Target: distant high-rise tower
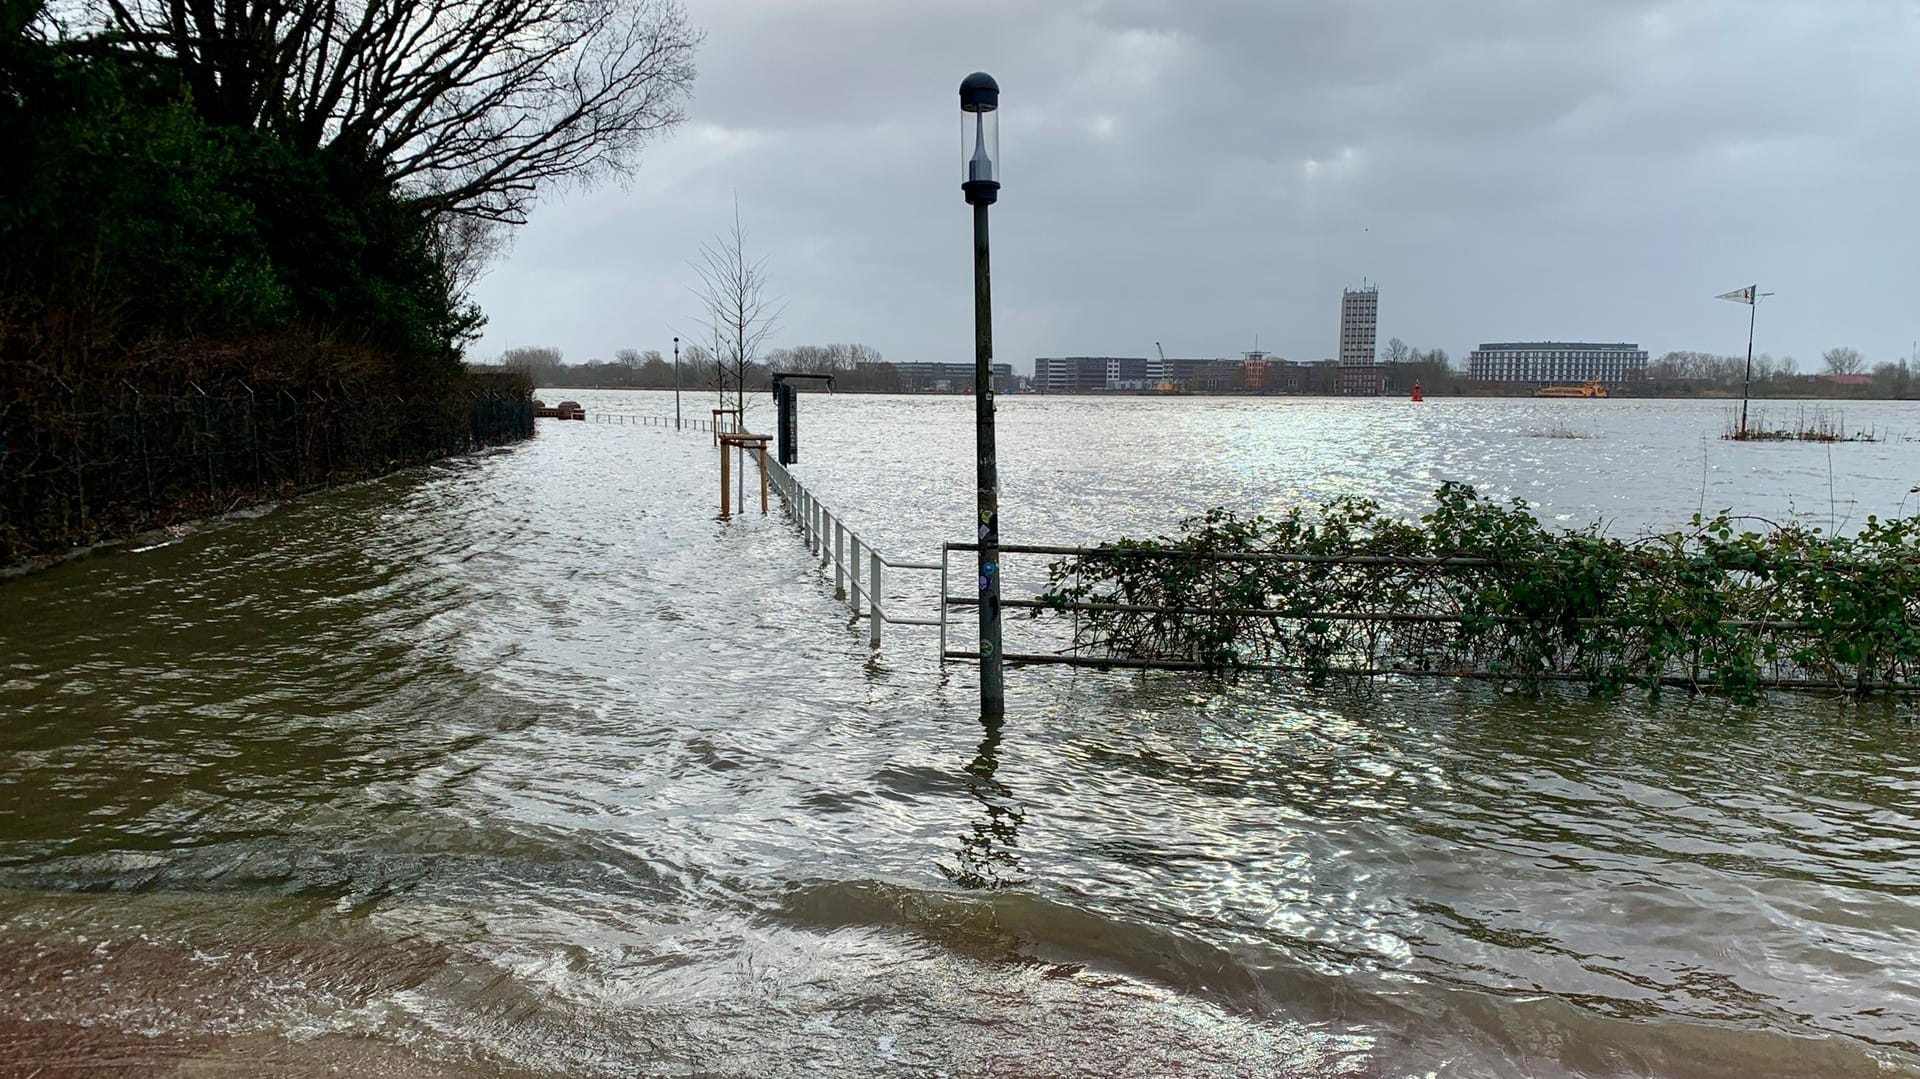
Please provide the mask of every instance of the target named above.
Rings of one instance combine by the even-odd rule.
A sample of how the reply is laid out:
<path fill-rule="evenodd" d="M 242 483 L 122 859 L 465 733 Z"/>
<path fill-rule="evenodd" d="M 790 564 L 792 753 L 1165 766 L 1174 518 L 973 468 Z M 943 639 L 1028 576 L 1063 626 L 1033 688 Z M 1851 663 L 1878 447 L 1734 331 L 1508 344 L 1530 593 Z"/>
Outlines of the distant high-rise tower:
<path fill-rule="evenodd" d="M 1378 362 L 1376 352 L 1376 333 L 1378 309 L 1378 292 L 1375 286 L 1366 286 L 1358 290 L 1343 290 L 1341 309 L 1339 361 L 1342 365 L 1364 365 Z"/>
<path fill-rule="evenodd" d="M 1337 389 L 1342 394 L 1377 395 L 1383 392 L 1385 371 L 1376 354 L 1376 333 L 1378 310 L 1378 289 L 1366 284 L 1359 290 L 1343 290 L 1341 309 L 1338 382 Z"/>

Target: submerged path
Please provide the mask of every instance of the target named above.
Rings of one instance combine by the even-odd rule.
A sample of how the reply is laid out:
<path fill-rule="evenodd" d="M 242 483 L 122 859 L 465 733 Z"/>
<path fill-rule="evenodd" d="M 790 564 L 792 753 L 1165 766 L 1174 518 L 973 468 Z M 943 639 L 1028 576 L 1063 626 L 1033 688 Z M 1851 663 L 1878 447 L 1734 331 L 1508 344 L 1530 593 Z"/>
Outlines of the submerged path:
<path fill-rule="evenodd" d="M 711 520 L 712 461 L 704 436 L 586 424 L 550 424 L 526 447 L 324 495 L 145 553 L 88 559 L 0 586 L 0 955 L 0 1072 L 342 1071 L 426 1075 L 820 1074 L 937 1075 L 1881 1075 L 1920 1066 L 1920 991 L 1911 981 L 1920 914 L 1920 734 L 1891 706 L 1531 701 L 1473 689 L 1390 689 L 1364 696 L 1056 671 L 1020 671 L 997 736 L 974 722 L 973 684 L 904 632 L 874 661 L 780 519 Z M 887 499 L 846 492 L 844 510 L 905 534 Z"/>

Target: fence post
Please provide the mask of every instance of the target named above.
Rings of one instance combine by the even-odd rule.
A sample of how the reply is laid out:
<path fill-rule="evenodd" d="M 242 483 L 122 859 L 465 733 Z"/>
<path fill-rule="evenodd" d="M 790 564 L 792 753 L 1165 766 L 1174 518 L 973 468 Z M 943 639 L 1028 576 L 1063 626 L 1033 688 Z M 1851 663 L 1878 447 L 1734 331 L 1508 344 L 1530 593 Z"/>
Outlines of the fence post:
<path fill-rule="evenodd" d="M 209 396 L 196 383 L 188 382 L 199 395 L 196 410 L 202 419 L 201 430 L 204 439 L 202 456 L 205 464 L 209 498 L 210 502 L 214 499 L 215 488 L 214 464 L 211 450 L 213 439 Z"/>
<path fill-rule="evenodd" d="M 334 414 L 329 398 L 320 398 L 315 396 L 322 403 L 321 424 L 327 473 L 325 482 L 328 487 L 332 486 L 335 470 L 333 454 L 333 430 Z"/>
<path fill-rule="evenodd" d="M 247 383 L 241 382 L 249 397 L 248 424 L 255 485 L 257 489 L 264 487 L 261 457 L 259 445 L 257 415 L 257 403 L 254 392 Z"/>
<path fill-rule="evenodd" d="M 851 581 L 850 606 L 856 617 L 862 606 L 861 566 L 860 557 L 861 542 L 857 534 L 850 534 L 850 555 L 849 560 Z"/>
<path fill-rule="evenodd" d="M 156 511 L 150 463 L 144 429 L 142 398 L 140 391 L 129 386 L 133 391 L 135 399 L 134 410 L 138 448 L 140 453 L 148 514 L 150 518 Z"/>
<path fill-rule="evenodd" d="M 947 661 L 947 621 L 948 571 L 950 548 L 949 542 L 943 542 L 940 578 L 940 591 L 938 604 L 939 634 L 939 664 L 944 667 Z"/>
<path fill-rule="evenodd" d="M 308 456 L 310 452 L 310 437 L 303 403 L 282 388 L 279 395 L 292 405 L 292 430 L 288 442 L 290 451 L 294 455 L 292 474 L 293 481 L 298 488 L 304 489 L 310 482 L 308 471 Z"/>
<path fill-rule="evenodd" d="M 88 514 L 85 478 L 84 448 L 82 444 L 81 432 L 82 422 L 75 392 L 62 381 L 56 378 L 66 393 L 66 410 L 64 421 L 72 449 L 77 498 L 79 527 L 82 533 L 86 533 Z"/>
<path fill-rule="evenodd" d="M 835 598 L 844 598 L 846 594 L 845 587 L 845 568 L 844 563 L 846 530 L 843 523 L 836 522 L 834 533 L 834 542 L 833 557 L 835 573 Z"/>
<path fill-rule="evenodd" d="M 834 557 L 833 539 L 834 531 L 840 527 L 840 522 L 833 517 L 830 512 L 823 510 L 821 539 L 820 544 L 820 562 L 823 567 Z"/>
<path fill-rule="evenodd" d="M 876 552 L 870 553 L 869 608 L 869 646 L 875 649 L 880 648 L 882 633 L 882 557 Z"/>

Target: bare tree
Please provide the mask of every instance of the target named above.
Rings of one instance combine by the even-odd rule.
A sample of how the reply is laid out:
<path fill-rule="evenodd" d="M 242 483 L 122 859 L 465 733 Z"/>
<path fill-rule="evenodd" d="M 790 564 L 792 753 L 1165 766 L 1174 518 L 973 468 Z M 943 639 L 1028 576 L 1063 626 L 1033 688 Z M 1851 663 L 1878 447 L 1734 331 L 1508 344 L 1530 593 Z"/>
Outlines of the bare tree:
<path fill-rule="evenodd" d="M 554 384 L 563 362 L 561 350 L 551 347 L 518 347 L 505 350 L 499 363 L 506 368 L 524 373 L 537 386 Z"/>
<path fill-rule="evenodd" d="M 627 170 L 641 145 L 679 123 L 694 76 L 693 56 L 702 36 L 688 26 L 678 0 L 220 0 L 85 0 L 94 22 L 111 33 L 96 44 L 147 55 L 181 73 L 196 108 L 213 123 L 267 129 L 294 148 L 370 161 L 429 211 L 521 224 L 541 188 L 558 181 L 588 182 Z"/>
<path fill-rule="evenodd" d="M 428 235 L 429 246 L 446 272 L 448 295 L 456 302 L 466 302 L 472 289 L 485 274 L 491 263 L 510 245 L 510 232 L 501 222 L 484 218 L 457 214 L 440 214 L 434 216 Z"/>
<path fill-rule="evenodd" d="M 740 417 L 743 423 L 747 383 L 765 341 L 777 325 L 785 306 L 767 295 L 766 257 L 751 257 L 736 201 L 732 228 L 701 248 L 700 258 L 693 266 L 700 280 L 693 290 L 701 302 L 715 342 L 714 353 L 723 408 L 729 383 L 735 395 L 732 407 L 742 410 Z"/>
<path fill-rule="evenodd" d="M 1822 354 L 1822 360 L 1828 373 L 1832 375 L 1849 375 L 1861 373 L 1865 365 L 1864 357 L 1857 349 L 1843 346 L 1827 349 Z"/>
<path fill-rule="evenodd" d="M 1398 364 L 1407 363 L 1411 351 L 1406 342 L 1396 337 L 1390 339 L 1385 347 L 1381 352 L 1381 357 L 1386 363 Z"/>
<path fill-rule="evenodd" d="M 1779 358 L 1776 365 L 1777 373 L 1784 377 L 1792 377 L 1796 375 L 1798 370 L 1798 362 L 1795 357 L 1788 355 Z"/>
<path fill-rule="evenodd" d="M 708 348 L 696 343 L 688 343 L 681 353 L 681 362 L 686 386 L 720 388 L 724 407 L 724 388 L 718 378 L 720 370 L 712 352 Z"/>

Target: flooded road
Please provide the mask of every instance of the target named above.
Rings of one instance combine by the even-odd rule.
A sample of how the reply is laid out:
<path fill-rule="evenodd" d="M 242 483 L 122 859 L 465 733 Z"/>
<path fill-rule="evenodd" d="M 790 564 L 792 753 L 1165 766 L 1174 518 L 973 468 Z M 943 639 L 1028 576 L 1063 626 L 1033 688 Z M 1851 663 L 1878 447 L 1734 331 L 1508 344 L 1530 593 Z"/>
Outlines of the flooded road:
<path fill-rule="evenodd" d="M 1920 1073 L 1920 725 L 1906 706 L 1779 697 L 1748 708 L 1712 701 L 1511 697 L 1476 686 L 1306 690 L 1290 684 L 1022 670 L 1009 676 L 1007 726 L 981 730 L 970 670 L 937 665 L 932 630 L 893 629 L 876 658 L 780 518 L 714 521 L 715 465 L 704 434 L 546 421 L 532 444 L 321 495 L 151 550 L 85 559 L 0 585 L 0 1074 L 815 1075 L 975 1076 L 1868 1075 Z M 1898 511 L 1920 471 L 1920 410 L 1848 404 L 1848 425 L 1879 426 L 1889 441 L 1833 447 L 1719 445 L 1720 406 L 1691 402 L 1457 402 L 1420 414 L 1388 402 L 1020 401 L 1003 403 L 1003 511 L 1010 540 L 1068 542 L 1163 527 L 1214 502 L 1259 509 L 1359 489 L 1410 512 L 1444 478 L 1537 499 L 1548 518 L 1674 528 L 1699 506 L 1846 520 Z M 800 475 L 892 555 L 924 558 L 968 520 L 971 413 L 963 400 L 805 397 Z M 590 409 L 671 414 L 671 395 L 578 394 Z"/>

